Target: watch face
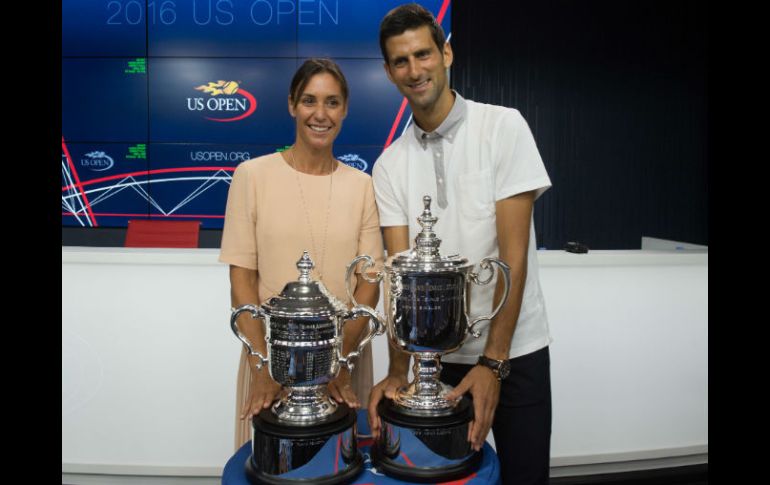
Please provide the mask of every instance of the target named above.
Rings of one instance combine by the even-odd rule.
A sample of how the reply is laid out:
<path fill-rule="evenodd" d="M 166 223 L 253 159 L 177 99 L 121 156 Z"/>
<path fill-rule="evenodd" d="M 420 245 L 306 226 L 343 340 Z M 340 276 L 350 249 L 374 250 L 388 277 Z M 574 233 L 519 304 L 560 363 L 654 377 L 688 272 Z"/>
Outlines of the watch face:
<path fill-rule="evenodd" d="M 499 375 L 501 380 L 507 378 L 510 373 L 510 363 L 508 360 L 504 360 L 501 364 L 499 368 Z"/>
<path fill-rule="evenodd" d="M 510 371 L 510 360 L 504 360 L 500 361 L 493 359 L 488 358 L 482 355 L 479 359 L 478 363 L 487 367 L 493 370 L 500 380 L 504 379 L 509 375 Z"/>

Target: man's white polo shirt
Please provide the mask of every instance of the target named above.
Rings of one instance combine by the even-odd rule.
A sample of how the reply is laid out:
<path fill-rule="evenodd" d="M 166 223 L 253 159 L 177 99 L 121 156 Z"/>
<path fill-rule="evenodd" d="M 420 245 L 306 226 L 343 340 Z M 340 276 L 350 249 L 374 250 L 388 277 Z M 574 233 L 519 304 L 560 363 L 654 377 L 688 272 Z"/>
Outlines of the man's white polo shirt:
<path fill-rule="evenodd" d="M 382 153 L 375 164 L 372 173 L 381 226 L 409 226 L 410 246 L 420 229 L 417 219 L 423 209 L 422 197 L 429 194 L 433 201 L 431 211 L 439 220 L 433 230 L 442 241 L 440 248 L 442 256 L 458 254 L 475 264 L 485 257 L 498 255 L 495 202 L 534 189 L 537 198 L 550 187 L 551 183 L 528 125 L 518 110 L 466 100 L 455 92 L 455 102 L 449 115 L 433 133 L 425 133 L 415 124 Z M 551 341 L 544 301 L 539 280 L 534 223 L 531 218 L 527 276 L 521 309 L 508 358 L 525 355 L 547 346 Z M 469 338 L 460 350 L 442 357 L 443 361 L 471 364 L 483 353 L 489 322 L 482 322 L 476 328 L 483 332 L 479 339 Z M 471 318 L 491 312 L 495 284 L 495 280 L 484 286 L 471 285 Z"/>

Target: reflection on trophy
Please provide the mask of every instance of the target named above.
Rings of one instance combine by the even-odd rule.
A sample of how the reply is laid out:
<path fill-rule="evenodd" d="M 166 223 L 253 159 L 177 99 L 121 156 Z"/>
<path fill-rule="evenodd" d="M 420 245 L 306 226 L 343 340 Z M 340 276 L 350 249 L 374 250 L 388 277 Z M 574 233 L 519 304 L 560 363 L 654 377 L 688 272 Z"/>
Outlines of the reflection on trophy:
<path fill-rule="evenodd" d="M 378 469 L 395 478 L 403 480 L 431 482 L 452 480 L 466 476 L 478 468 L 482 452 L 474 452 L 467 440 L 469 425 L 473 418 L 473 409 L 467 396 L 452 402 L 445 397 L 452 388 L 439 380 L 441 371 L 440 355 L 458 350 L 468 335 L 478 338 L 481 334 L 473 328 L 480 322 L 494 318 L 506 301 L 510 287 L 510 271 L 508 266 L 498 258 L 484 258 L 480 263 L 481 271 L 490 271 L 485 280 L 473 272 L 468 260 L 457 255 L 442 257 L 439 253 L 440 241 L 432 229 L 438 219 L 430 211 L 430 196 L 424 196 L 424 213 L 417 219 L 423 230 L 417 235 L 414 248 L 395 255 L 385 267 L 385 271 L 369 281 L 385 280 L 387 327 L 390 344 L 414 357 L 413 371 L 414 379 L 407 387 L 399 389 L 393 400 L 383 399 L 378 406 L 382 429 L 378 442 L 373 445 L 373 459 Z M 490 264 L 497 265 L 504 278 L 504 295 L 491 314 L 478 317 L 469 322 L 469 299 L 471 284 L 484 285 L 492 281 L 494 274 Z M 375 263 L 367 256 L 360 256 L 353 261 L 366 260 L 365 269 Z"/>
<path fill-rule="evenodd" d="M 287 283 L 280 295 L 272 298 L 258 307 L 248 304 L 233 310 L 230 322 L 232 331 L 260 361 L 257 368 L 268 365 L 271 377 L 289 391 L 268 409 L 262 411 L 252 419 L 252 454 L 246 464 L 247 476 L 252 483 L 279 484 L 313 483 L 318 484 L 336 484 L 351 482 L 363 467 L 363 460 L 356 444 L 356 413 L 345 404 L 338 404 L 329 396 L 326 384 L 337 376 L 342 364 L 352 371 L 353 363 L 373 337 L 384 330 L 384 321 L 372 308 L 357 304 L 350 310 L 329 292 L 321 282 L 310 279 L 313 263 L 306 250 L 297 264 L 300 273 L 299 280 Z M 256 351 L 238 327 L 237 316 L 247 310 L 256 318 L 264 319 L 267 347 L 267 357 Z M 356 350 L 345 357 L 341 357 L 344 322 L 363 316 L 370 316 L 368 331 Z M 328 471 L 329 455 L 334 461 L 332 468 Z"/>

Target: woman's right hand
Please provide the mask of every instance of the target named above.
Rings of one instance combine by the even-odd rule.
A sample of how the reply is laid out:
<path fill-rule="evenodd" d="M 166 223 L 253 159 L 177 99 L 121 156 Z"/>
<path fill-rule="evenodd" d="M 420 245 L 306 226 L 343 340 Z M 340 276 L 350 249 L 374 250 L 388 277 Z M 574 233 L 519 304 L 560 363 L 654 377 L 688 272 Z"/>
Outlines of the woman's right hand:
<path fill-rule="evenodd" d="M 264 366 L 260 369 L 252 368 L 249 395 L 247 400 L 241 412 L 240 420 L 250 419 L 264 409 L 268 408 L 276 399 L 281 391 L 281 385 L 274 381 L 270 375 L 267 366 Z"/>

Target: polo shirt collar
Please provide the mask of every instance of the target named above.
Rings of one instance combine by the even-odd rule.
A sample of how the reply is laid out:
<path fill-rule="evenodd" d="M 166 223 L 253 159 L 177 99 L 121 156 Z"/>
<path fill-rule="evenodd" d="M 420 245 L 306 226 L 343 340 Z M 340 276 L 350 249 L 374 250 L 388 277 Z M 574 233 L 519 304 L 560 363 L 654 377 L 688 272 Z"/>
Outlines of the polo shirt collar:
<path fill-rule="evenodd" d="M 465 119 L 467 112 L 467 104 L 464 98 L 456 91 L 452 90 L 455 96 L 455 100 L 451 109 L 447 116 L 435 131 L 430 133 L 423 130 L 418 126 L 416 122 L 413 122 L 413 132 L 416 139 L 424 149 L 427 148 L 427 140 L 434 138 L 443 138 L 452 144 L 456 136 L 457 132 Z"/>

